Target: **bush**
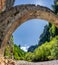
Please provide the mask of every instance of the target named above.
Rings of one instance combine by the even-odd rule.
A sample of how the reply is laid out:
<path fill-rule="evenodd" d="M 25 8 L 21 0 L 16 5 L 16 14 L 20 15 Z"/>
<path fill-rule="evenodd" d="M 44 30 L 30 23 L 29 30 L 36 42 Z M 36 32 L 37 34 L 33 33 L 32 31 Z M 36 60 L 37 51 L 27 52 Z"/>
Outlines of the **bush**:
<path fill-rule="evenodd" d="M 58 59 L 58 37 L 56 35 L 55 39 L 55 43 L 52 47 L 51 54 L 52 57 L 53 55 L 54 59 Z"/>
<path fill-rule="evenodd" d="M 10 49 L 8 45 L 5 49 L 5 50 L 4 54 L 5 58 L 11 58 Z"/>
<path fill-rule="evenodd" d="M 20 60 L 20 58 L 18 54 L 18 53 L 15 52 L 14 55 L 14 59 L 16 60 Z"/>
<path fill-rule="evenodd" d="M 37 48 L 35 49 L 34 53 L 35 57 L 34 55 L 34 61 L 42 61 L 47 60 L 58 59 L 58 36 L 57 36 L 50 41 L 51 42 L 46 42 Z"/>
<path fill-rule="evenodd" d="M 19 46 L 15 45 L 14 46 L 13 55 L 15 60 L 23 60 L 25 55 L 25 52 L 22 50 L 21 50 Z"/>
<path fill-rule="evenodd" d="M 27 52 L 25 56 L 25 60 L 30 61 L 28 62 L 33 61 L 34 57 L 34 54 L 30 52 Z"/>
<path fill-rule="evenodd" d="M 12 45 L 13 49 L 12 50 L 10 49 L 11 47 L 9 45 L 7 45 L 5 50 L 4 55 L 6 58 L 12 58 L 12 54 L 13 54 L 13 56 L 15 60 L 23 60 L 25 56 L 25 52 L 23 50 L 20 49 L 20 47 L 14 44 Z M 11 53 L 13 53 L 11 54 Z M 12 51 L 12 52 L 11 52 Z"/>

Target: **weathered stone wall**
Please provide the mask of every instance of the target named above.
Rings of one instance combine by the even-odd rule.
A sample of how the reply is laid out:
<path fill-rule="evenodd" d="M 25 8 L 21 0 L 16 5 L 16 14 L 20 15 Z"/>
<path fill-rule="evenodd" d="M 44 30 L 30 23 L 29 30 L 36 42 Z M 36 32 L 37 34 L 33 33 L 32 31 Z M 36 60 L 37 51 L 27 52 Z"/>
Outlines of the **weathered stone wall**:
<path fill-rule="evenodd" d="M 0 11 L 3 11 L 12 7 L 14 3 L 15 0 L 0 0 Z"/>
<path fill-rule="evenodd" d="M 6 0 L 6 7 L 7 9 L 12 7 L 15 1 L 16 0 Z"/>
<path fill-rule="evenodd" d="M 58 16 L 54 14 L 54 12 L 49 9 L 45 7 L 41 6 L 37 5 L 39 6 L 32 5 L 28 4 L 30 5 L 22 5 L 13 7 L 7 11 L 7 9 L 5 12 L 1 13 L 0 18 L 0 35 L 1 33 L 0 37 L 1 45 L 1 49 L 5 47 L 7 42 L 8 42 L 9 39 L 11 35 L 16 29 L 16 28 L 26 21 L 30 19 L 34 19 L 34 18 L 47 20 L 49 22 L 53 24 L 57 27 L 58 27 Z M 40 22 L 39 21 L 39 23 L 40 23 Z"/>

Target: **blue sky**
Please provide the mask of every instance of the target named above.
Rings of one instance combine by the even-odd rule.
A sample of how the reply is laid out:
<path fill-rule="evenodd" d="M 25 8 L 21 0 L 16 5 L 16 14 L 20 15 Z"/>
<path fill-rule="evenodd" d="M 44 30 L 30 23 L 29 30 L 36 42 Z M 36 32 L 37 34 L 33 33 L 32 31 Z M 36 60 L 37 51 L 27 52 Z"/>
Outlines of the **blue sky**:
<path fill-rule="evenodd" d="M 51 8 L 51 3 L 52 5 L 54 0 L 15 0 L 15 4 L 13 5 L 17 5 L 26 4 L 36 4 L 37 6 L 37 4 L 45 6 L 49 8 Z"/>
<path fill-rule="evenodd" d="M 29 20 L 27 21 L 17 28 L 13 34 L 14 39 L 14 43 L 18 44 L 16 45 L 21 45 L 23 47 L 28 47 L 32 45 L 38 44 L 38 42 L 40 35 L 43 31 L 45 25 L 49 23 L 48 22 L 44 20 L 36 19 L 31 19 L 33 20 Z M 34 4 L 39 5 L 37 4 L 44 6 L 48 7 L 48 8 L 52 9 L 51 6 L 53 4 L 53 0 L 16 0 L 14 5 L 28 4 Z M 26 51 L 26 48 L 25 49 Z"/>

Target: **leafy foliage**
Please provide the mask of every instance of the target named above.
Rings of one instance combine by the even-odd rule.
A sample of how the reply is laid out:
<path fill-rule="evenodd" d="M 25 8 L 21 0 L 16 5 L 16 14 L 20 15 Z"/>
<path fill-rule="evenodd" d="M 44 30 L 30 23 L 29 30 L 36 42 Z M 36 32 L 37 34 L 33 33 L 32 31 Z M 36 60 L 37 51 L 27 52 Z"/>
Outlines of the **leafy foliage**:
<path fill-rule="evenodd" d="M 56 15 L 58 12 L 58 0 L 54 0 L 54 11 Z"/>
<path fill-rule="evenodd" d="M 12 42 L 8 43 L 8 45 L 6 47 L 4 55 L 6 58 L 12 58 L 13 56 L 13 59 L 19 60 L 23 60 L 25 55 L 25 52 L 19 48 L 21 47 L 19 45 L 18 47 L 15 43 L 14 45 L 13 39 L 13 35 L 10 40 Z"/>
<path fill-rule="evenodd" d="M 28 62 L 33 61 L 34 57 L 34 53 L 28 52 L 27 52 L 25 56 L 25 60 L 30 61 Z"/>
<path fill-rule="evenodd" d="M 21 48 L 16 45 L 14 45 L 13 56 L 14 54 L 14 59 L 19 60 L 23 60 L 25 55 L 25 52 L 24 51 L 20 49 Z"/>
<path fill-rule="evenodd" d="M 31 61 L 42 61 L 47 60 L 58 59 L 58 36 L 54 37 L 50 42 L 46 42 L 37 48 L 35 49 L 33 53 L 30 52 L 26 54 L 26 60 Z"/>
<path fill-rule="evenodd" d="M 4 55 L 6 58 L 11 58 L 10 49 L 8 45 L 5 50 Z"/>

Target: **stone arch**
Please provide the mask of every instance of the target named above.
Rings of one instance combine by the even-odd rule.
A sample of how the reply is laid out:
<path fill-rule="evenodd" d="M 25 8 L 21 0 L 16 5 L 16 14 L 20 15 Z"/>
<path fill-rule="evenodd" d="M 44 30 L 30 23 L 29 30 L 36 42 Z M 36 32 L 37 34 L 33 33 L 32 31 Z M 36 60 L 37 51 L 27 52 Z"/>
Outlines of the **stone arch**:
<path fill-rule="evenodd" d="M 5 12 L 1 13 L 0 18 L 0 34 L 1 34 L 0 38 L 1 48 L 3 48 L 7 45 L 6 44 L 8 41 L 11 35 L 16 29 L 17 27 L 27 20 L 36 18 L 39 19 L 43 19 L 48 21 L 53 24 L 57 27 L 58 27 L 58 16 L 54 14 L 54 12 L 48 8 L 41 6 L 37 5 L 39 6 L 32 5 L 28 4 L 30 5 L 22 5 L 13 7 L 7 11 L 3 11 Z"/>

